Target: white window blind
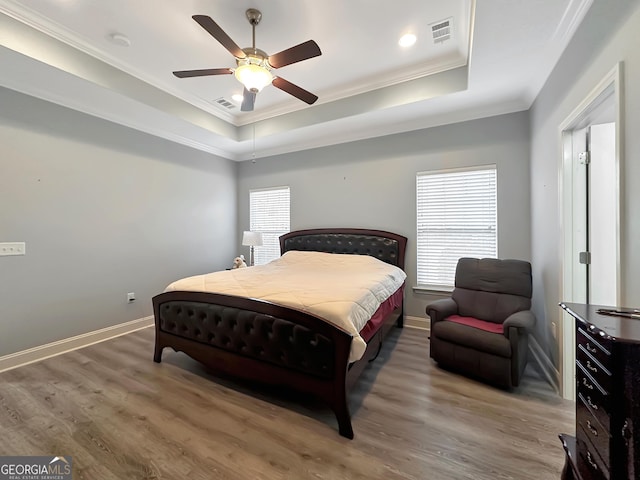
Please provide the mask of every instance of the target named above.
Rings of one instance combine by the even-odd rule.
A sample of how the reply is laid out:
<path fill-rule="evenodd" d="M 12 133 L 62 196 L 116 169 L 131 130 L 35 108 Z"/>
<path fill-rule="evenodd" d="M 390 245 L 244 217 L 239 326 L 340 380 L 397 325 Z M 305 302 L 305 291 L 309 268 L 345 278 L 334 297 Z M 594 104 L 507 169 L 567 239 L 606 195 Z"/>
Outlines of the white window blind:
<path fill-rule="evenodd" d="M 263 245 L 255 248 L 254 253 L 255 257 L 254 261 L 255 265 L 262 265 L 280 257 L 279 237 L 290 231 L 290 194 L 289 187 L 280 187 L 250 191 L 250 230 L 263 233 Z"/>
<path fill-rule="evenodd" d="M 497 190 L 496 165 L 482 167 L 419 173 L 417 177 L 417 282 L 419 286 L 430 287 L 435 289 L 453 287 L 455 278 L 455 271 L 458 259 L 462 257 L 497 258 Z"/>

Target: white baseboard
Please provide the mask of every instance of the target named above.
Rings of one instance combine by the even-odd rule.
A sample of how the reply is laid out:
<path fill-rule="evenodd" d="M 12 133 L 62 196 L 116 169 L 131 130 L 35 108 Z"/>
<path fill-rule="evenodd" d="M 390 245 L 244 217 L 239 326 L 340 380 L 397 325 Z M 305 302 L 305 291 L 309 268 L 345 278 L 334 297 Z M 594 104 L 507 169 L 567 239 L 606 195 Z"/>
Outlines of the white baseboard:
<path fill-rule="evenodd" d="M 0 372 L 12 369 L 42 360 L 74 350 L 78 349 L 136 331 L 154 325 L 154 316 L 150 316 L 138 319 L 76 336 L 0 357 Z"/>
<path fill-rule="evenodd" d="M 416 328 L 425 330 L 430 331 L 430 322 L 427 318 L 411 316 L 405 315 L 404 322 L 404 326 L 412 328 Z"/>

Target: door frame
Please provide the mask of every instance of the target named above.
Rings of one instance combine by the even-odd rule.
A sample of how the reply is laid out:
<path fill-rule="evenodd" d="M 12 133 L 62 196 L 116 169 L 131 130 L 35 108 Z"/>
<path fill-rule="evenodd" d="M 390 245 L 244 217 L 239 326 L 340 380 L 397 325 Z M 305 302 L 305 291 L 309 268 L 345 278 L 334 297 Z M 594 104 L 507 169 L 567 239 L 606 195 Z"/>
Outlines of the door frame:
<path fill-rule="evenodd" d="M 619 62 L 592 90 L 560 125 L 558 130 L 559 160 L 558 170 L 559 226 L 560 237 L 559 300 L 572 302 L 572 248 L 573 202 L 572 146 L 570 137 L 573 131 L 589 118 L 589 116 L 602 102 L 611 98 L 615 104 L 615 112 L 616 134 L 615 177 L 618 188 L 615 203 L 617 249 L 616 253 L 617 298 L 618 306 L 622 303 L 620 286 L 623 266 L 620 261 L 621 243 L 621 199 L 623 194 L 621 180 L 622 171 L 624 118 L 622 84 L 623 62 Z M 575 400 L 575 325 L 572 317 L 562 311 L 557 328 L 554 328 L 559 346 L 559 379 L 561 395 L 565 398 Z"/>

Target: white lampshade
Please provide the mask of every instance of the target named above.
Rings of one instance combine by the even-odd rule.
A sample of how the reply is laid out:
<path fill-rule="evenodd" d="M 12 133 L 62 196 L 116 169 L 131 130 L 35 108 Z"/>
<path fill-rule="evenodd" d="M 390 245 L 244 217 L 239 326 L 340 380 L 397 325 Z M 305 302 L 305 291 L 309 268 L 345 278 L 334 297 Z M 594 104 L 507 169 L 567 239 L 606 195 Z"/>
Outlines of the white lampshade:
<path fill-rule="evenodd" d="M 244 246 L 262 246 L 263 242 L 262 233 L 260 232 L 248 231 L 244 231 L 243 235 L 242 244 Z"/>
<path fill-rule="evenodd" d="M 244 85 L 246 89 L 254 93 L 260 92 L 263 88 L 271 83 L 273 79 L 271 72 L 262 66 L 253 64 L 245 64 L 238 66 L 235 70 L 235 77 Z"/>

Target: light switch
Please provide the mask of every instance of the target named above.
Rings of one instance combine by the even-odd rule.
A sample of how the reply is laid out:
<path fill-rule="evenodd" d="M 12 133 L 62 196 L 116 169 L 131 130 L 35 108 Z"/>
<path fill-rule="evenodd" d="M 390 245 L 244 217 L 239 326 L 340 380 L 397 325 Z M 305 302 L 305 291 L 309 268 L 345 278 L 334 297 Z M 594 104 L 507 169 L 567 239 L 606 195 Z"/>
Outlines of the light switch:
<path fill-rule="evenodd" d="M 26 255 L 26 242 L 5 242 L 0 244 L 0 256 L 7 256 Z"/>

